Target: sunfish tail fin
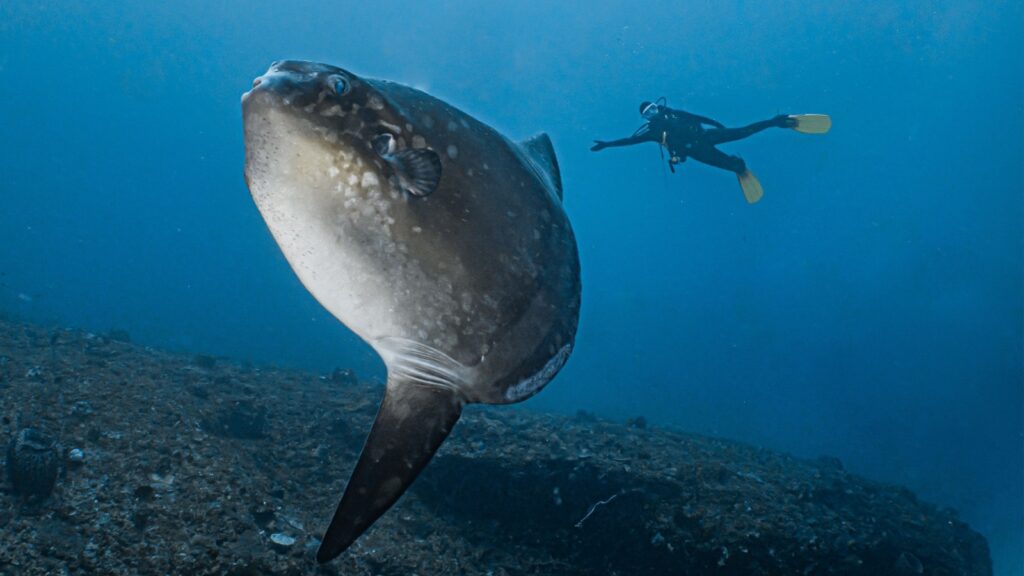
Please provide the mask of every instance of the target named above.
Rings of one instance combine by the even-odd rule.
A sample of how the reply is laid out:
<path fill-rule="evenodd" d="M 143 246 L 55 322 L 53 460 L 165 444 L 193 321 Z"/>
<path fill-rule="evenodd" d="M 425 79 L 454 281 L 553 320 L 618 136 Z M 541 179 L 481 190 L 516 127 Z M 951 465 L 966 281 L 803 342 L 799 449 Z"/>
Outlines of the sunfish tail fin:
<path fill-rule="evenodd" d="M 356 466 L 317 553 L 318 562 L 323 563 L 331 560 L 347 549 L 369 526 L 395 503 L 425 467 L 459 418 L 464 404 L 462 398 L 449 388 L 430 386 L 389 378 L 384 398 Z"/>
<path fill-rule="evenodd" d="M 793 122 L 792 129 L 799 132 L 809 134 L 823 134 L 829 132 L 832 124 L 830 116 L 823 114 L 802 114 L 798 115 L 790 115 L 789 117 Z"/>

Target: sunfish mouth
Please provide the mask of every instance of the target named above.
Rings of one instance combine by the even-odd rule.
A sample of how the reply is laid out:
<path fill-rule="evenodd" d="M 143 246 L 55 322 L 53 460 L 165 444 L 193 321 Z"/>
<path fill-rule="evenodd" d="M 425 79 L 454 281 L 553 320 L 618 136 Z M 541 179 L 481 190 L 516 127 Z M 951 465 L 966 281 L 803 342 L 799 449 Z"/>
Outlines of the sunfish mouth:
<path fill-rule="evenodd" d="M 287 104 L 292 104 L 298 99 L 305 106 L 315 102 L 322 102 L 326 96 L 336 92 L 340 94 L 349 89 L 349 84 L 342 70 L 327 65 L 293 61 L 279 61 L 273 63 L 265 73 L 252 81 L 251 89 L 243 94 L 241 98 L 243 105 L 255 95 L 261 93 L 275 94 Z"/>
<path fill-rule="evenodd" d="M 275 66 L 279 63 L 275 62 L 271 66 L 267 73 L 264 74 L 253 79 L 250 90 L 244 92 L 241 96 L 241 101 L 243 105 L 244 105 L 252 93 L 254 91 L 262 84 L 263 84 L 267 74 L 273 73 Z"/>

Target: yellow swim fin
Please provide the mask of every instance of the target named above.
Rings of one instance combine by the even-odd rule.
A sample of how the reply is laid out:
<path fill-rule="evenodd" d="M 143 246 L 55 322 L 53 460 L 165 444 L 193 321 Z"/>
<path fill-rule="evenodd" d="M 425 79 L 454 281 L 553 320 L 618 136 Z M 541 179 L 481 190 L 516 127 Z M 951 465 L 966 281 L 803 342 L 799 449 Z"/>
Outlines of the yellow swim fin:
<path fill-rule="evenodd" d="M 763 195 L 763 190 L 761 184 L 749 169 L 737 175 L 741 187 L 747 202 L 753 204 L 759 201 Z"/>
<path fill-rule="evenodd" d="M 832 123 L 830 116 L 823 114 L 803 114 L 799 115 L 791 115 L 788 117 L 792 119 L 796 122 L 791 128 L 797 131 L 808 134 L 822 134 L 826 133 L 830 130 Z"/>

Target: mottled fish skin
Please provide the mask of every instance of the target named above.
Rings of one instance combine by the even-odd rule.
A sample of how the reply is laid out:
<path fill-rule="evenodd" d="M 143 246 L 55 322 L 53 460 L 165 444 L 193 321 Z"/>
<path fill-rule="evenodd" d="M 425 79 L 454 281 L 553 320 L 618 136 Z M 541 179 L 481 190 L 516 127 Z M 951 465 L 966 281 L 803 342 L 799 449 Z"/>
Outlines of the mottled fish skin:
<path fill-rule="evenodd" d="M 550 187 L 528 168 L 518 147 L 485 125 L 449 105 L 415 89 L 387 81 L 366 80 L 329 65 L 285 61 L 276 63 L 253 91 L 245 95 L 247 182 L 268 224 L 299 277 L 326 308 L 388 358 L 406 347 L 425 347 L 445 355 L 461 381 L 456 384 L 470 402 L 501 403 L 523 399 L 506 393 L 540 372 L 573 341 L 579 312 L 579 267 L 574 236 L 565 213 Z M 392 184 L 392 167 L 373 151 L 372 138 L 386 131 L 394 136 L 398 149 L 427 147 L 439 153 L 444 168 L 439 187 L 429 198 L 412 198 Z M 335 96 L 328 82 L 333 76 L 343 76 L 349 84 L 348 94 Z M 293 137 L 305 140 L 290 151 L 286 144 Z M 283 159 L 290 154 L 307 154 L 306 158 Z M 273 174 L 275 166 L 292 172 Z"/>
<path fill-rule="evenodd" d="M 307 62 L 277 61 L 243 98 L 246 151 L 246 182 L 270 230 L 298 277 L 320 303 L 379 352 L 389 371 L 385 401 L 318 557 L 322 562 L 339 553 L 402 494 L 457 420 L 463 403 L 515 403 L 536 393 L 559 372 L 572 350 L 580 308 L 580 277 L 576 241 L 562 205 L 557 163 L 548 138 L 542 135 L 522 147 L 447 103 L 397 83 L 361 78 L 338 67 Z M 427 196 L 410 193 L 409 176 L 393 158 L 412 149 L 440 160 L 440 178 Z M 402 434 L 418 434 L 426 441 L 413 444 Z"/>

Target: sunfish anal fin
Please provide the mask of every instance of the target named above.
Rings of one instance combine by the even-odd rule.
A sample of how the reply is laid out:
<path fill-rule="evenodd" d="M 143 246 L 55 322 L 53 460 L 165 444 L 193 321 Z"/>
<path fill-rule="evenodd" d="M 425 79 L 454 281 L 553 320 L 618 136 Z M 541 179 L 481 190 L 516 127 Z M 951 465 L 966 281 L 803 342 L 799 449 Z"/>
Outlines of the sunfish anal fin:
<path fill-rule="evenodd" d="M 317 553 L 317 561 L 323 563 L 331 560 L 347 549 L 370 525 L 393 505 L 407 489 L 430 460 L 459 418 L 464 404 L 462 398 L 451 388 L 411 383 L 403 379 L 389 379 L 382 403 L 353 473 Z"/>

